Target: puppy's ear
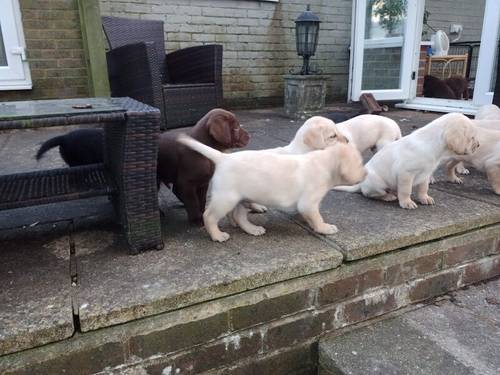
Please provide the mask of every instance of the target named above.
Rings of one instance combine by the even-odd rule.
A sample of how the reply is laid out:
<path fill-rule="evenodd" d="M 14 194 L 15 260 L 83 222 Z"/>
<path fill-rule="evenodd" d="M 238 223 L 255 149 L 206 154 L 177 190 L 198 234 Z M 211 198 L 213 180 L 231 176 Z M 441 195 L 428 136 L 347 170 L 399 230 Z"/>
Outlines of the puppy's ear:
<path fill-rule="evenodd" d="M 304 144 L 313 149 L 323 149 L 326 147 L 326 143 L 324 137 L 323 129 L 320 127 L 312 127 L 308 129 L 304 132 L 303 139 Z"/>
<path fill-rule="evenodd" d="M 363 165 L 361 154 L 359 152 L 354 146 L 350 145 L 342 146 L 344 145 L 340 146 L 341 151 L 339 159 L 340 163 L 340 176 L 343 182 L 343 183 L 354 184 L 359 182 L 363 180 L 366 175 L 366 171 Z"/>
<path fill-rule="evenodd" d="M 232 141 L 231 138 L 231 128 L 228 122 L 224 116 L 220 115 L 213 115 L 208 119 L 207 123 L 208 131 L 211 137 L 215 139 L 219 143 L 226 146 L 231 146 Z"/>
<path fill-rule="evenodd" d="M 449 150 L 459 155 L 464 155 L 467 151 L 467 146 L 471 140 L 467 138 L 467 125 L 462 123 L 456 123 L 454 124 L 449 124 L 444 131 L 444 139 Z"/>
<path fill-rule="evenodd" d="M 346 138 L 344 134 L 342 134 L 336 127 L 335 130 L 335 140 L 342 143 L 349 143 L 348 139 Z"/>

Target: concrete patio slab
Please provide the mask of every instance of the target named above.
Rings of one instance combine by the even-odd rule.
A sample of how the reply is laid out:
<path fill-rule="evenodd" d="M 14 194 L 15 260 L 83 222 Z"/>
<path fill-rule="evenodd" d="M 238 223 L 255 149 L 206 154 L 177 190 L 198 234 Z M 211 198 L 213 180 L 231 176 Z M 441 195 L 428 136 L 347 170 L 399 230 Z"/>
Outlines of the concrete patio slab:
<path fill-rule="evenodd" d="M 53 239 L 47 238 L 38 238 L 34 240 L 14 241 L 0 241 L 0 356 L 9 353 L 14 352 L 70 337 L 74 331 L 71 297 L 71 279 L 69 269 L 69 241 L 67 235 Z"/>
<path fill-rule="evenodd" d="M 443 168 L 439 168 L 435 175 L 438 182 L 432 186 L 433 188 L 448 192 L 448 193 L 473 199 L 483 202 L 495 205 L 500 206 L 500 195 L 495 194 L 485 174 L 472 168 L 469 169 L 471 173 L 470 175 L 462 176 L 463 184 L 455 184 L 446 181 L 446 175 Z"/>
<path fill-rule="evenodd" d="M 500 278 L 486 283 L 474 286 L 454 293 L 453 298 L 444 300 L 407 313 L 396 318 L 383 321 L 370 326 L 358 329 L 339 337 L 329 337 L 320 341 L 319 354 L 321 368 L 320 375 L 342 374 L 359 375 L 368 373 L 389 375 L 396 374 L 477 374 L 492 375 L 497 374 L 500 367 L 500 358 L 497 351 L 500 346 L 500 301 L 496 300 L 500 286 Z"/>
<path fill-rule="evenodd" d="M 320 343 L 319 359 L 320 363 L 319 375 L 398 375 L 402 374 L 423 375 L 474 375 L 472 369 L 459 362 L 449 353 L 435 344 L 432 340 L 424 336 L 418 331 L 399 319 L 384 321 L 363 329 L 357 330 L 346 336 L 324 341 Z"/>
<path fill-rule="evenodd" d="M 264 236 L 256 237 L 245 234 L 238 228 L 233 228 L 226 222 L 220 226 L 231 234 L 231 239 L 225 243 L 213 243 L 204 229 L 189 226 L 184 209 L 173 198 L 167 207 L 162 207 L 167 216 L 163 218 L 163 227 L 165 247 L 163 251 L 151 251 L 130 257 L 119 241 L 117 234 L 109 231 L 98 231 L 76 233 L 74 237 L 78 262 L 78 275 L 79 283 L 77 296 L 79 317 L 82 331 L 87 331 L 175 309 L 216 298 L 237 293 L 264 285 L 334 268 L 340 265 L 343 256 L 333 246 L 310 235 L 300 226 L 294 223 L 286 215 L 273 211 L 263 215 L 253 215 L 252 220 L 266 227 L 267 232 Z"/>
<path fill-rule="evenodd" d="M 333 235 L 322 237 L 330 242 L 338 245 L 346 260 L 355 260 L 415 244 L 470 230 L 500 221 L 500 210 L 495 206 L 475 200 L 432 189 L 430 195 L 434 197 L 436 204 L 432 206 L 420 206 L 415 210 L 405 210 L 400 208 L 397 202 L 386 202 L 365 198 L 361 194 L 357 194 L 334 191 L 329 192 L 323 201 L 321 211 L 326 222 L 336 224 L 340 232 Z"/>
<path fill-rule="evenodd" d="M 55 136 L 65 133 L 69 129 L 59 128 L 47 128 L 49 129 L 37 130 L 9 131 L 0 133 L 0 147 L 1 173 L 5 174 L 26 172 L 41 169 L 46 169 L 63 167 L 66 165 L 59 156 L 57 148 L 48 151 L 40 161 L 36 160 L 35 155 L 42 142 Z"/>

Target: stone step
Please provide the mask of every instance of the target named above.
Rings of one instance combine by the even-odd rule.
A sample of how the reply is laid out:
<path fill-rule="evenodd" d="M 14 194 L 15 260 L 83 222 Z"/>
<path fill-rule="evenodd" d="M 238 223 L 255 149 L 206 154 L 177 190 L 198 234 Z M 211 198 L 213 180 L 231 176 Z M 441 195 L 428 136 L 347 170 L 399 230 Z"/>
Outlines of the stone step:
<path fill-rule="evenodd" d="M 326 336 L 319 342 L 319 375 L 357 375 L 374 374 L 394 375 L 399 374 L 424 375 L 500 374 L 500 302 L 498 298 L 500 287 L 500 279 L 458 292 L 453 300 L 447 300 L 415 310 L 395 318 L 378 322 L 372 325 L 357 329 L 341 336 Z"/>

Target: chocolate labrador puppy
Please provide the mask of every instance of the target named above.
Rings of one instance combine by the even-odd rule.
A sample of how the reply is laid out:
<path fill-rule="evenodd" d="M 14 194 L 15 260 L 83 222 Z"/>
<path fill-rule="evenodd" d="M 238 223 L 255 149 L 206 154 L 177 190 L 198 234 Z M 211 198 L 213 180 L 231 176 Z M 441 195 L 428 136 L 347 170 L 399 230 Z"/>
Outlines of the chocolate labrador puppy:
<path fill-rule="evenodd" d="M 444 81 L 451 89 L 454 92 L 456 99 L 462 99 L 469 100 L 468 81 L 467 79 L 463 77 L 458 75 L 454 75 L 449 78 L 445 79 Z"/>
<path fill-rule="evenodd" d="M 214 164 L 207 158 L 176 141 L 178 134 L 184 132 L 199 141 L 220 151 L 247 146 L 249 139 L 249 135 L 240 125 L 234 114 L 222 109 L 213 109 L 206 114 L 195 126 L 188 130 L 181 129 L 165 132 L 160 136 L 158 162 L 158 180 L 168 186 L 172 183 L 172 191 L 184 204 L 187 212 L 189 221 L 195 224 L 202 224 L 202 215 L 205 208 L 207 189 L 215 168 Z"/>
<path fill-rule="evenodd" d="M 456 99 L 456 96 L 453 90 L 449 87 L 447 83 L 440 79 L 436 77 L 429 75 L 424 76 L 423 91 L 423 96 L 426 97 L 440 98 L 449 99 Z"/>

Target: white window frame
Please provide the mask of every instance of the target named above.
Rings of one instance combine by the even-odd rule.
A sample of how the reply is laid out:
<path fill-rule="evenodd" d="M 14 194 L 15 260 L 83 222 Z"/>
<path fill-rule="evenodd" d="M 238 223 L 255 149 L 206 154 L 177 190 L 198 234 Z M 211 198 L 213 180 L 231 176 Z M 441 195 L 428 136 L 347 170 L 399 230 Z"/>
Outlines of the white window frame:
<path fill-rule="evenodd" d="M 7 66 L 0 66 L 0 90 L 24 90 L 32 88 L 32 84 L 29 66 L 26 56 L 26 47 L 21 18 L 21 13 L 19 0 L 0 0 L 0 21 L 7 60 Z"/>

